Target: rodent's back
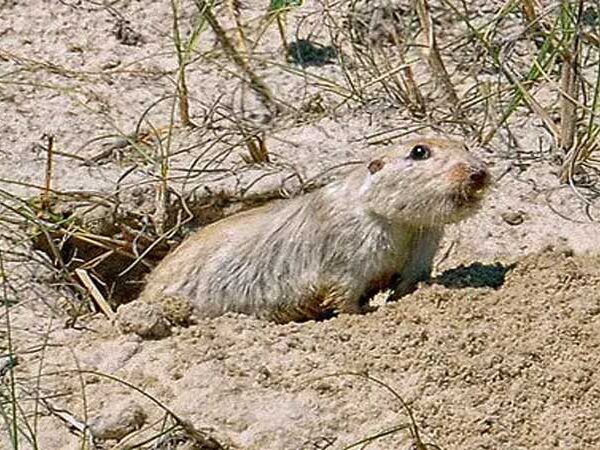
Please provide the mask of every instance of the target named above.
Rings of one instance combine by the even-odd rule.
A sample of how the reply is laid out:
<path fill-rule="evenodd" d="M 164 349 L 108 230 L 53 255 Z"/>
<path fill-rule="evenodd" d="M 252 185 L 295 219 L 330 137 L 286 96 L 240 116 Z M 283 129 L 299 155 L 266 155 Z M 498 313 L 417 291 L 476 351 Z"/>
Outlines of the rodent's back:
<path fill-rule="evenodd" d="M 267 227 L 266 219 L 271 211 L 275 213 L 281 209 L 281 205 L 267 205 L 236 214 L 208 225 L 193 234 L 186 239 L 174 250 L 166 256 L 150 274 L 147 279 L 146 284 L 139 298 L 140 300 L 152 302 L 163 296 L 176 296 L 185 291 L 187 295 L 202 295 L 206 277 L 211 271 L 222 270 L 217 267 L 220 262 L 235 256 L 239 249 L 253 237 L 253 230 Z"/>

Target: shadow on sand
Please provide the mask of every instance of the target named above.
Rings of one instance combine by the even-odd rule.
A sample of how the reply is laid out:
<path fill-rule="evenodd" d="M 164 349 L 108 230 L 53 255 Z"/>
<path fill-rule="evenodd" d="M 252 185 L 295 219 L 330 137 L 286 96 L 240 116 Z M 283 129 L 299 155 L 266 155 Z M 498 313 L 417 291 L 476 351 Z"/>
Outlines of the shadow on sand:
<path fill-rule="evenodd" d="M 484 264 L 476 262 L 466 266 L 462 266 L 447 270 L 431 280 L 432 284 L 440 284 L 448 288 L 453 288 L 458 289 L 467 287 L 482 288 L 490 288 L 497 289 L 504 284 L 507 273 L 511 271 L 517 264 L 504 265 L 500 263 L 490 264 Z"/>

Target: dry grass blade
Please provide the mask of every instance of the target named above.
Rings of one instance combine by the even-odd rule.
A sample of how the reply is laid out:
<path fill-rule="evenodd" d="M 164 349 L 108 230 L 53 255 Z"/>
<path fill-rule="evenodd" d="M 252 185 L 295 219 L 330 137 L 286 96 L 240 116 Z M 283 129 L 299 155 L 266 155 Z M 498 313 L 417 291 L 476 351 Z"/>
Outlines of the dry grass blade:
<path fill-rule="evenodd" d="M 17 360 L 14 359 L 10 313 L 10 309 L 8 296 L 7 275 L 5 271 L 3 252 L 0 249 L 0 279 L 2 291 L 2 302 L 4 307 L 4 311 L 6 330 L 6 347 L 10 361 L 5 367 L 4 370 L 8 371 L 9 377 L 7 385 L 8 390 L 7 401 L 0 402 L 0 415 L 5 421 L 5 425 L 9 435 L 13 448 L 18 448 L 19 436 L 18 418 L 17 397 L 14 369 Z M 9 406 L 5 411 L 5 404 Z"/>
<path fill-rule="evenodd" d="M 406 87 L 406 91 L 410 100 L 410 105 L 412 106 L 411 111 L 419 117 L 424 116 L 426 112 L 426 105 L 425 100 L 415 80 L 413 71 L 411 66 L 409 65 L 403 70 L 403 74 Z"/>
<path fill-rule="evenodd" d="M 535 38 L 535 35 L 547 36 L 551 32 L 552 26 L 545 16 L 540 16 L 539 11 L 544 7 L 539 0 L 521 0 L 521 8 L 524 17 L 527 22 L 530 32 Z"/>
<path fill-rule="evenodd" d="M 445 66 L 437 45 L 428 3 L 427 0 L 415 0 L 415 5 L 425 42 L 427 60 L 432 71 L 436 79 L 445 92 L 447 98 L 451 103 L 457 116 L 463 115 L 460 110 L 459 100 L 454 87 Z"/>
<path fill-rule="evenodd" d="M 263 80 L 254 72 L 232 44 L 223 28 L 220 24 L 205 0 L 195 0 L 196 5 L 204 17 L 215 34 L 220 44 L 225 52 L 238 67 L 248 78 L 249 83 L 251 87 L 257 94 L 263 104 L 271 113 L 276 114 L 281 111 L 281 106 L 275 100 L 270 90 Z"/>
<path fill-rule="evenodd" d="M 109 304 L 101 293 L 98 289 L 89 275 L 84 269 L 79 268 L 75 270 L 75 271 L 81 281 L 88 291 L 91 296 L 102 311 L 111 322 L 115 319 L 116 315 Z"/>
<path fill-rule="evenodd" d="M 278 30 L 282 44 L 284 58 L 288 54 L 289 50 L 289 45 L 286 37 L 286 33 L 285 14 L 277 12 L 275 13 L 277 26 L 278 26 Z"/>
<path fill-rule="evenodd" d="M 583 9 L 583 1 L 579 0 L 577 19 L 577 23 L 573 23 L 571 19 L 568 6 L 563 5 L 563 19 L 565 28 L 574 26 L 575 32 L 569 47 L 567 51 L 562 51 L 561 83 L 560 81 L 561 91 L 560 97 L 561 111 L 561 132 L 559 145 L 565 153 L 573 146 L 577 127 L 577 106 L 576 99 L 578 99 L 578 76 L 580 56 L 580 40 L 578 30 L 580 26 L 581 16 Z"/>
<path fill-rule="evenodd" d="M 245 142 L 249 152 L 249 159 L 246 155 L 242 155 L 242 158 L 248 162 L 261 164 L 270 162 L 269 152 L 268 151 L 265 140 L 264 132 L 254 135 L 245 135 Z"/>
<path fill-rule="evenodd" d="M 393 388 L 384 382 L 370 375 L 366 372 L 341 372 L 324 376 L 324 378 L 343 376 L 352 376 L 362 378 L 368 381 L 376 384 L 382 387 L 390 393 L 401 404 L 402 408 L 408 416 L 409 420 L 409 424 L 401 424 L 392 428 L 360 440 L 343 448 L 343 450 L 349 450 L 356 447 L 366 448 L 367 445 L 375 440 L 403 430 L 409 430 L 411 436 L 413 440 L 411 447 L 417 450 L 429 450 L 427 449 L 442 450 L 439 446 L 429 443 L 425 443 L 422 439 L 415 419 L 411 409 L 401 395 Z"/>
<path fill-rule="evenodd" d="M 91 370 L 77 370 L 76 373 L 80 375 L 91 375 L 104 378 L 118 383 L 140 394 L 151 401 L 157 406 L 167 413 L 168 416 L 173 419 L 177 426 L 181 428 L 189 439 L 190 439 L 194 449 L 205 450 L 223 450 L 226 448 L 214 438 L 207 433 L 198 429 L 188 420 L 182 418 L 155 397 L 137 386 L 117 377 L 112 375 Z"/>
<path fill-rule="evenodd" d="M 56 417 L 66 425 L 70 430 L 75 431 L 81 435 L 85 435 L 87 427 L 85 423 L 75 417 L 75 415 L 66 410 L 59 408 L 55 406 L 48 400 L 44 398 L 39 398 L 40 403 L 45 407 L 48 412 Z"/>
<path fill-rule="evenodd" d="M 543 121 L 552 135 L 554 139 L 558 142 L 560 135 L 560 130 L 549 115 L 528 91 L 528 87 L 533 85 L 537 79 L 538 73 L 544 74 L 544 68 L 537 60 L 533 60 L 533 67 L 535 74 L 531 69 L 523 81 L 518 80 L 518 75 L 512 73 L 506 62 L 498 58 L 497 65 L 512 87 L 514 95 L 509 106 L 498 120 L 496 120 L 492 127 L 481 139 L 483 145 L 488 144 L 502 125 L 506 122 L 517 109 L 522 100 L 526 102 L 529 106 Z"/>
<path fill-rule="evenodd" d="M 158 234 L 164 234 L 168 218 L 168 208 L 170 196 L 169 183 L 171 147 L 174 125 L 174 112 L 175 104 L 172 105 L 166 142 L 163 144 L 159 137 L 158 144 L 160 156 L 160 179 L 156 186 L 155 211 L 152 218 Z M 153 128 L 154 134 L 160 136 L 159 131 Z"/>
<path fill-rule="evenodd" d="M 82 158 L 82 164 L 88 166 L 107 162 L 110 158 L 126 156 L 128 152 L 135 150 L 136 156 L 140 155 L 144 161 L 153 162 L 155 161 L 150 157 L 149 150 L 159 143 L 177 128 L 177 124 L 171 124 L 150 129 L 142 129 L 141 125 L 137 126 L 135 132 L 127 135 L 105 135 L 89 140 L 82 145 L 79 150 L 83 149 L 90 144 L 97 141 L 106 140 L 102 146 L 104 149 L 87 158 Z M 168 97 L 163 100 L 171 99 L 173 97 Z M 60 152 L 53 152 L 58 155 Z"/>
<path fill-rule="evenodd" d="M 155 211 L 152 217 L 156 230 L 158 234 L 164 234 L 167 221 L 169 199 L 168 176 L 168 171 L 166 168 L 161 175 L 161 181 L 156 185 L 155 198 Z"/>
<path fill-rule="evenodd" d="M 406 56 L 411 44 L 410 31 L 410 21 L 400 5 L 390 2 L 361 2 L 353 1 L 344 13 L 341 22 L 329 9 L 335 5 L 327 5 L 326 18 L 327 28 L 333 47 L 340 50 L 337 54 L 337 59 L 352 96 L 346 99 L 332 109 L 338 109 L 351 99 L 366 104 L 375 99 L 371 95 L 372 87 L 380 86 L 381 91 L 376 98 L 381 101 L 406 108 L 416 117 L 422 118 L 426 110 L 424 98 L 415 79 L 411 65 L 417 61 Z M 341 51 L 348 46 L 349 52 Z"/>
<path fill-rule="evenodd" d="M 409 63 L 402 63 L 396 67 L 392 68 L 386 72 L 371 80 L 370 80 L 363 85 L 363 89 L 368 88 L 385 80 L 393 76 L 399 72 L 404 72 L 411 67 Z M 420 97 L 420 91 L 419 94 Z"/>
<path fill-rule="evenodd" d="M 540 118 L 556 140 L 558 142 L 560 139 L 561 131 L 544 108 L 530 93 L 524 84 L 515 76 L 513 76 L 506 68 L 505 74 L 521 95 L 524 100 L 528 105 Z"/>
<path fill-rule="evenodd" d="M 248 47 L 246 42 L 246 38 L 243 24 L 241 20 L 241 11 L 240 13 L 241 2 L 238 0 L 228 0 L 227 5 L 230 13 L 236 25 L 236 31 L 238 44 L 238 48 L 240 48 L 243 55 L 248 55 Z"/>
<path fill-rule="evenodd" d="M 54 136 L 50 135 L 45 135 L 47 142 L 46 152 L 47 154 L 46 167 L 45 176 L 44 189 L 42 193 L 41 200 L 42 208 L 48 207 L 50 200 L 50 193 L 52 189 L 53 164 L 54 146 Z"/>
<path fill-rule="evenodd" d="M 536 11 L 540 5 L 538 0 L 521 0 L 521 6 L 524 15 L 526 19 L 529 23 L 533 23 L 537 20 L 537 16 Z"/>
<path fill-rule="evenodd" d="M 252 129 L 252 127 L 247 125 L 237 115 L 232 114 L 232 122 L 234 127 L 238 130 L 242 137 L 242 141 L 248 150 L 248 154 L 242 154 L 241 156 L 244 161 L 250 164 L 254 163 L 258 164 L 269 163 L 270 159 L 269 152 L 266 143 L 266 139 L 265 132 L 260 130 Z"/>
<path fill-rule="evenodd" d="M 594 127 L 591 133 L 583 135 L 581 140 L 575 139 L 571 147 L 566 154 L 560 172 L 560 180 L 563 184 L 568 182 L 573 186 L 573 178 L 577 171 L 577 167 L 584 164 L 593 165 L 590 161 L 593 153 L 600 151 L 600 145 L 598 142 L 598 138 L 600 135 L 600 127 Z M 600 171 L 600 164 L 595 169 Z M 585 200 L 584 198 L 584 203 L 589 203 Z"/>
<path fill-rule="evenodd" d="M 190 118 L 188 92 L 185 71 L 187 63 L 186 52 L 183 45 L 179 28 L 178 7 L 176 0 L 171 0 L 171 4 L 173 20 L 173 33 L 178 62 L 177 96 L 179 101 L 179 109 L 180 119 L 183 126 L 188 127 L 194 126 Z"/>

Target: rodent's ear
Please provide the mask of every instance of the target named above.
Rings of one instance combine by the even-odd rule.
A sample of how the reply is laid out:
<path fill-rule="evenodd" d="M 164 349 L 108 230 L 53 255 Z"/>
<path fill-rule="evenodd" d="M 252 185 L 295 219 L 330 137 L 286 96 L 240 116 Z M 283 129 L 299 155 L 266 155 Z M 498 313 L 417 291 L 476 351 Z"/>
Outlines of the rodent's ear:
<path fill-rule="evenodd" d="M 379 171 L 384 167 L 385 163 L 382 159 L 373 159 L 368 165 L 368 169 L 371 174 L 373 174 Z"/>

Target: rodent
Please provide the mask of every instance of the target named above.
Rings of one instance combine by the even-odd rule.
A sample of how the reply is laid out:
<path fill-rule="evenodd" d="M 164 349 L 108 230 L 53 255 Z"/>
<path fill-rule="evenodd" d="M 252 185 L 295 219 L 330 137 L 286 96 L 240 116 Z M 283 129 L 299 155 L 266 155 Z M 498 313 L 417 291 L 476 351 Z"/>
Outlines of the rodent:
<path fill-rule="evenodd" d="M 491 182 L 490 174 L 483 162 L 473 156 L 462 142 L 441 138 L 424 138 L 410 140 L 354 168 L 343 178 L 308 194 L 236 214 L 207 226 L 193 234 L 163 260 L 150 274 L 139 300 L 158 303 L 163 298 L 174 298 L 190 303 L 197 317 L 215 317 L 231 311 L 246 314 L 281 323 L 323 318 L 339 313 L 359 313 L 367 311 L 369 298 L 381 290 L 393 288 L 395 299 L 415 289 L 416 284 L 430 277 L 433 260 L 446 224 L 457 222 L 475 213 Z"/>

